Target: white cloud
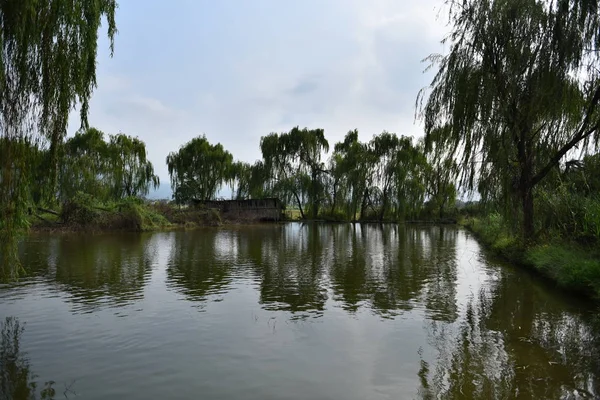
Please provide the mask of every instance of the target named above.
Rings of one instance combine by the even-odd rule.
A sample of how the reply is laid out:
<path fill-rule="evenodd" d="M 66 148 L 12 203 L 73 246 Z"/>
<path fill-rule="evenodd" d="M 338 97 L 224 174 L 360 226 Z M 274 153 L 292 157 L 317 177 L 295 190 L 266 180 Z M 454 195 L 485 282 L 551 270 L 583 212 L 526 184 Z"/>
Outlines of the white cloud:
<path fill-rule="evenodd" d="M 362 140 L 368 140 L 375 134 L 385 130 L 416 136 L 421 135 L 422 129 L 414 120 L 414 106 L 418 90 L 430 82 L 432 75 L 423 75 L 425 65 L 420 61 L 431 53 L 442 51 L 440 41 L 447 30 L 444 18 L 437 18 L 443 3 L 437 0 L 414 2 L 390 0 L 338 0 L 340 1 L 295 4 L 293 13 L 278 3 L 270 3 L 263 14 L 235 16 L 238 25 L 231 25 L 224 29 L 218 21 L 213 28 L 199 23 L 197 28 L 186 26 L 193 41 L 178 44 L 174 38 L 164 37 L 169 31 L 147 32 L 148 19 L 141 28 L 148 35 L 147 42 L 160 41 L 154 45 L 163 53 L 137 55 L 136 51 L 147 51 L 148 46 L 139 47 L 134 39 L 140 35 L 131 21 L 121 21 L 120 31 L 127 33 L 127 37 L 117 36 L 115 59 L 99 60 L 98 87 L 91 104 L 90 123 L 108 133 L 122 132 L 138 136 L 147 143 L 149 154 L 163 182 L 169 181 L 164 162 L 166 155 L 195 136 L 205 133 L 210 141 L 220 142 L 239 159 L 252 162 L 260 157 L 259 144 L 260 137 L 274 131 L 287 131 L 295 125 L 324 128 L 331 145 L 342 139 L 348 130 L 359 128 Z M 207 20 L 226 18 L 221 14 L 206 16 Z M 318 10 L 299 10 L 317 4 Z M 168 15 L 154 15 L 164 23 Z M 202 7 L 200 3 L 191 2 L 185 6 Z M 127 14 L 128 4 L 123 4 L 120 10 Z M 148 64 L 154 56 L 156 63 Z"/>

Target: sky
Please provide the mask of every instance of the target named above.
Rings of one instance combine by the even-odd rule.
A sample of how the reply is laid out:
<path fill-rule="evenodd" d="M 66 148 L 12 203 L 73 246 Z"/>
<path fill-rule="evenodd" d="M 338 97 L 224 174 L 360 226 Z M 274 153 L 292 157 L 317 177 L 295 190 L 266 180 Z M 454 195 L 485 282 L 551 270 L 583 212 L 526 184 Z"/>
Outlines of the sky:
<path fill-rule="evenodd" d="M 422 60 L 432 53 L 444 53 L 442 40 L 449 29 L 443 16 L 443 0 L 409 0 L 226 0 L 120 0 L 116 18 L 119 32 L 115 39 L 115 52 L 111 59 L 105 24 L 101 30 L 97 64 L 97 87 L 91 100 L 89 123 L 107 134 L 123 133 L 138 137 L 146 143 L 149 157 L 163 184 L 157 197 L 169 197 L 169 178 L 165 162 L 167 155 L 195 137 L 204 134 L 211 143 L 220 142 L 236 159 L 252 163 L 261 158 L 259 146 L 260 138 L 272 132 L 286 132 L 294 127 L 323 128 L 331 147 L 350 130 L 358 128 L 360 140 L 367 141 L 384 130 L 414 137 L 423 136 L 423 124 L 415 118 L 415 102 L 420 89 L 429 85 L 435 71 L 424 72 L 428 64 Z M 79 115 L 75 111 L 70 118 L 69 135 L 80 127 Z"/>

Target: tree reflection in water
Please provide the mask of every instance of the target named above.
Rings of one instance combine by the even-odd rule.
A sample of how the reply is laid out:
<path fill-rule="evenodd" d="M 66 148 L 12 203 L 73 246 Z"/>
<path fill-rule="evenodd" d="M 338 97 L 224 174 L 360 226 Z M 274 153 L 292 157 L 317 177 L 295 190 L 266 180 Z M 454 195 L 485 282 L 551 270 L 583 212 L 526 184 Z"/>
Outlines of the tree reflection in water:
<path fill-rule="evenodd" d="M 22 258 L 35 268 L 36 278 L 50 289 L 66 293 L 65 299 L 77 306 L 74 311 L 119 307 L 139 302 L 164 289 L 162 282 L 179 297 L 204 310 L 213 302 L 236 300 L 236 292 L 244 296 L 242 306 L 254 312 L 257 300 L 266 318 L 280 315 L 291 320 L 319 318 L 331 327 L 349 315 L 350 324 L 368 322 L 373 330 L 403 329 L 404 319 L 410 324 L 409 334 L 427 341 L 410 347 L 422 345 L 420 369 L 418 375 L 419 396 L 424 399 L 519 398 L 527 399 L 590 398 L 600 395 L 600 325 L 595 324 L 588 305 L 567 299 L 522 271 L 488 260 L 468 234 L 454 227 L 436 227 L 366 224 L 291 224 L 175 232 L 153 235 L 112 235 L 83 238 L 67 236 L 31 243 Z M 27 359 L 18 352 L 18 338 L 22 330 L 14 320 L 3 324 L 2 361 L 2 398 L 32 398 L 34 392 Z M 401 357 L 390 361 L 391 366 L 404 363 Z M 414 378 L 419 366 L 406 373 Z M 395 342 L 401 334 L 388 335 Z M 166 270 L 155 266 L 166 262 Z"/>
<path fill-rule="evenodd" d="M 44 240 L 30 240 L 27 244 L 27 251 L 23 251 L 20 256 L 31 274 L 44 275 L 56 290 L 67 292 L 76 312 L 89 312 L 102 306 L 117 307 L 128 305 L 141 298 L 144 286 L 149 277 L 154 256 L 151 239 L 147 235 L 120 233 L 107 235 L 60 235 Z"/>
<path fill-rule="evenodd" d="M 0 323 L 0 400 L 32 400 L 38 398 L 36 376 L 30 371 L 30 364 L 26 354 L 20 350 L 20 341 L 24 328 L 15 317 L 8 317 Z M 50 381 L 45 383 L 44 387 L 39 394 L 40 399 L 53 399 L 55 394 L 53 386 L 54 382 Z"/>
<path fill-rule="evenodd" d="M 463 313 L 455 325 L 445 325 L 432 320 L 426 324 L 431 345 L 438 354 L 433 364 L 428 363 L 423 355 L 419 374 L 420 382 L 419 396 L 424 399 L 596 399 L 600 394 L 600 380 L 597 374 L 600 369 L 600 338 L 591 321 L 573 314 L 567 314 L 555 298 L 550 297 L 543 299 L 535 298 L 546 294 L 535 289 L 515 291 L 511 276 L 503 272 L 501 279 L 490 289 L 483 289 L 469 300 Z"/>
<path fill-rule="evenodd" d="M 384 317 L 391 317 L 424 304 L 429 318 L 451 322 L 457 316 L 456 285 L 457 277 L 456 228 L 407 228 L 395 225 L 351 225 L 297 224 L 292 226 L 273 228 L 252 227 L 248 229 L 208 230 L 174 233 L 167 271 L 170 286 L 192 300 L 205 303 L 211 295 L 226 293 L 240 279 L 251 279 L 258 285 L 260 305 L 267 310 L 289 311 L 295 314 L 321 316 L 332 293 L 332 299 L 351 314 L 361 309 L 368 309 Z"/>

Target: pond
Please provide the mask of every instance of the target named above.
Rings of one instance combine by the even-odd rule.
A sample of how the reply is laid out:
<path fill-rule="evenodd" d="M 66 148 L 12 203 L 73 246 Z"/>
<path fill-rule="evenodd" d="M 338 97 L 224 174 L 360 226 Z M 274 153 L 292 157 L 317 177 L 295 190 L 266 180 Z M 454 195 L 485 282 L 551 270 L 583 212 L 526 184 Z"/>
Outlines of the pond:
<path fill-rule="evenodd" d="M 21 258 L 28 274 L 16 284 L 0 286 L 0 318 L 3 330 L 0 359 L 0 399 L 26 396 L 26 386 L 36 382 L 38 394 L 50 380 L 56 398 L 107 399 L 179 398 L 184 399 L 422 399 L 521 398 L 526 399 L 593 398 L 600 395 L 600 322 L 597 308 L 585 301 L 571 298 L 526 271 L 503 264 L 486 254 L 469 232 L 453 226 L 339 225 L 289 223 L 139 234 L 65 235 L 31 235 L 22 246 Z"/>

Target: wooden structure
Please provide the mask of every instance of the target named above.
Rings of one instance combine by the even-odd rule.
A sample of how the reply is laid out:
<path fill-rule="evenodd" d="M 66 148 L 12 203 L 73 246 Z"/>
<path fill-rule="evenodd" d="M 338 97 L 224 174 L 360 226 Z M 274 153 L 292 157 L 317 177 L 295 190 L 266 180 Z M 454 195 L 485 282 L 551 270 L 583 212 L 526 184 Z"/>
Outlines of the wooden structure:
<path fill-rule="evenodd" d="M 282 218 L 282 212 L 284 208 L 281 202 L 278 198 L 263 198 L 259 199 L 233 200 L 202 200 L 192 199 L 193 206 L 216 209 L 220 212 L 221 216 L 224 220 L 239 221 L 280 221 Z"/>

